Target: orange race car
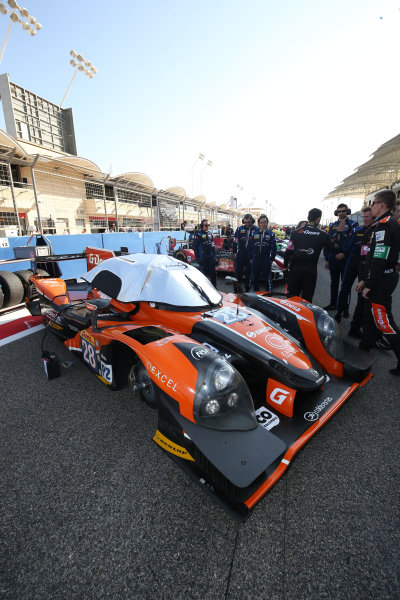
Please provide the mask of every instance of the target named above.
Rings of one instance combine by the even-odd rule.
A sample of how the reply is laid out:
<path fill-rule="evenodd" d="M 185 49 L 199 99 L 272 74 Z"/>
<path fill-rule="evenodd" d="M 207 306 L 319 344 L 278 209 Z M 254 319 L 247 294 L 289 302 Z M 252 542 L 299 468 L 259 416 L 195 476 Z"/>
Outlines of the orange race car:
<path fill-rule="evenodd" d="M 88 271 L 79 282 L 66 282 L 62 279 L 35 275 L 30 278 L 36 292 L 27 296 L 27 304 L 33 314 L 41 314 L 49 329 L 62 338 L 66 347 L 74 354 L 106 385 L 115 390 L 128 386 L 134 395 L 158 411 L 158 427 L 152 439 L 216 500 L 238 519 L 244 518 L 284 472 L 295 454 L 304 444 L 371 375 L 371 355 L 344 351 L 333 319 L 322 309 L 299 298 L 290 299 L 266 294 L 219 293 L 196 268 L 166 255 L 136 254 L 116 256 L 112 251 L 87 248 Z M 54 353 L 43 350 L 43 356 L 49 379 L 60 374 L 60 364 Z"/>

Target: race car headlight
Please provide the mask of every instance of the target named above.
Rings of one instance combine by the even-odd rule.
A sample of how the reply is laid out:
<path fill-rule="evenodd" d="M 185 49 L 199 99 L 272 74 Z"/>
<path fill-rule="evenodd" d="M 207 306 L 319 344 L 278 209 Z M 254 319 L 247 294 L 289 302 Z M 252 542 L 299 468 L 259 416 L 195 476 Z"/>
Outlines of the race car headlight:
<path fill-rule="evenodd" d="M 342 343 L 340 338 L 336 321 L 323 309 L 319 309 L 314 313 L 315 317 L 318 335 L 327 352 L 336 359 L 340 359 L 342 357 L 343 353 Z"/>
<path fill-rule="evenodd" d="M 215 358 L 200 375 L 196 386 L 196 394 L 193 407 L 193 415 L 197 423 L 212 429 L 228 431 L 233 430 L 245 431 L 256 428 L 257 424 L 253 402 L 250 392 L 245 382 L 237 370 L 221 358 Z"/>
<path fill-rule="evenodd" d="M 215 377 L 215 386 L 218 391 L 224 390 L 226 387 L 232 383 L 234 376 L 234 370 L 228 362 L 224 367 L 220 368 Z"/>

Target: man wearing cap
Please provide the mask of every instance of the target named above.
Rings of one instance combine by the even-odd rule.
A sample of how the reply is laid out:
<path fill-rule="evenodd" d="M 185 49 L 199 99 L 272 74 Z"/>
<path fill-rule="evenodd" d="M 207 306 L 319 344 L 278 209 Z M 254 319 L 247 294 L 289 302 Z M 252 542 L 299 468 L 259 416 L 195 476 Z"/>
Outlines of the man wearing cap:
<path fill-rule="evenodd" d="M 337 306 L 339 283 L 343 277 L 349 256 L 352 251 L 354 240 L 354 230 L 357 225 L 355 221 L 349 219 L 350 210 L 346 204 L 340 203 L 334 213 L 339 219 L 329 226 L 328 234 L 330 239 L 330 243 L 328 248 L 324 250 L 325 261 L 325 268 L 330 270 L 331 281 L 330 290 L 330 303 L 325 307 L 325 310 L 335 310 Z M 345 310 L 342 316 L 349 317 L 348 310 Z"/>

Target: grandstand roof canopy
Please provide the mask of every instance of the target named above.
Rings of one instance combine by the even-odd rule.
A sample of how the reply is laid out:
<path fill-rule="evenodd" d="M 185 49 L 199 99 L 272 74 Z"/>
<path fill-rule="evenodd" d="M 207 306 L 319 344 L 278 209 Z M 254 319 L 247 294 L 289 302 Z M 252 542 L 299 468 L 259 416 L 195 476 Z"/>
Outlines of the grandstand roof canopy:
<path fill-rule="evenodd" d="M 154 189 L 154 185 L 151 179 L 146 174 L 135 172 L 127 172 L 116 177 L 119 179 L 121 179 L 136 183 L 146 187 Z"/>
<path fill-rule="evenodd" d="M 390 187 L 396 182 L 400 180 L 400 135 L 399 134 L 379 147 L 372 155 L 371 159 L 357 168 L 354 173 L 344 179 L 342 183 L 335 188 L 325 198 L 348 196 L 364 198 L 368 194 L 385 187 Z"/>

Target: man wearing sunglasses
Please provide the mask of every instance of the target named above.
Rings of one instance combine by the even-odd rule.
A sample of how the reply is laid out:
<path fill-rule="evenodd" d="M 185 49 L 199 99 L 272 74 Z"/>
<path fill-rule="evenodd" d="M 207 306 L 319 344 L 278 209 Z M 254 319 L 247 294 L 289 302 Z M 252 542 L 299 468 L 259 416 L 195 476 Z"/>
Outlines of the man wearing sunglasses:
<path fill-rule="evenodd" d="M 355 221 L 349 219 L 350 210 L 346 204 L 340 203 L 334 213 L 339 219 L 330 225 L 328 233 L 330 241 L 328 248 L 324 250 L 325 261 L 325 268 L 330 270 L 331 281 L 330 290 L 330 303 L 325 307 L 325 310 L 335 310 L 337 306 L 339 283 L 343 277 L 349 257 L 352 253 L 354 241 L 354 232 L 357 225 Z M 343 312 L 343 316 L 349 317 L 348 305 Z"/>
<path fill-rule="evenodd" d="M 400 330 L 395 322 L 391 311 L 392 295 L 398 283 L 399 275 L 396 268 L 400 250 L 400 226 L 398 222 L 393 216 L 393 211 L 395 207 L 396 195 L 392 190 L 384 190 L 376 194 L 371 205 L 371 212 L 374 219 L 369 253 L 366 260 L 364 275 L 363 279 L 356 285 L 356 291 L 361 293 L 366 300 L 368 312 L 372 313 L 373 320 L 367 312 L 363 324 L 364 335 L 359 347 L 369 350 L 374 347 L 379 332 L 384 335 L 397 359 L 397 367 L 389 370 L 393 375 L 400 376 Z"/>
<path fill-rule="evenodd" d="M 247 293 L 250 289 L 251 268 L 253 249 L 253 242 L 254 234 L 259 231 L 258 227 L 254 225 L 255 220 L 253 218 L 251 214 L 246 214 L 242 221 L 242 225 L 237 228 L 233 240 L 233 252 L 235 260 L 235 277 L 240 280 L 244 273 L 245 279 L 245 287 Z"/>

